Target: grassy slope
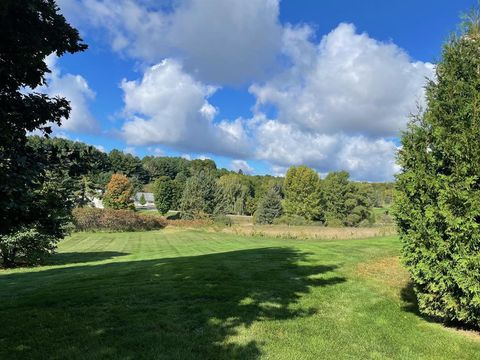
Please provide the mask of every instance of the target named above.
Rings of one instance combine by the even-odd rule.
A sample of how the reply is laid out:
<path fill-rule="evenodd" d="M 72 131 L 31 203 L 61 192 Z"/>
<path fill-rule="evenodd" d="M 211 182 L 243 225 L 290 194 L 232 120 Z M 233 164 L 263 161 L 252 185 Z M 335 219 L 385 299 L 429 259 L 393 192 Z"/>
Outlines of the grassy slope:
<path fill-rule="evenodd" d="M 399 244 L 395 237 L 365 240 L 331 241 L 306 241 L 260 238 L 196 231 L 167 230 L 159 232 L 108 234 L 76 234 L 60 244 L 60 253 L 53 258 L 51 266 L 0 272 L 0 359 L 230 359 L 234 358 L 297 359 L 391 358 L 406 359 L 480 359 L 480 341 L 421 319 L 399 296 L 403 286 L 401 268 L 387 265 L 398 253 Z"/>

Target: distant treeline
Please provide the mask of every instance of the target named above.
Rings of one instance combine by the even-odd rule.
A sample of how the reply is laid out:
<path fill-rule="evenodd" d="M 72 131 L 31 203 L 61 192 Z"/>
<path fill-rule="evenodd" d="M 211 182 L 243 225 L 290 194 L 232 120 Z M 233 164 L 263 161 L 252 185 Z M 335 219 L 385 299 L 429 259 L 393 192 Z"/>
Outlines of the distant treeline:
<path fill-rule="evenodd" d="M 207 214 L 222 213 L 244 215 L 254 215 L 260 207 L 264 207 L 268 202 L 265 198 L 273 189 L 282 203 L 282 214 L 302 216 L 314 221 L 326 221 L 327 208 L 333 206 L 325 203 L 332 196 L 331 201 L 347 201 L 352 207 L 365 206 L 367 213 L 371 207 L 388 207 L 392 201 L 393 183 L 362 183 L 349 181 L 347 172 L 330 173 L 324 180 L 319 180 L 319 193 L 312 195 L 314 199 L 321 198 L 319 214 L 306 216 L 288 205 L 292 198 L 292 189 L 299 183 L 287 185 L 284 178 L 267 175 L 248 175 L 218 167 L 212 159 L 201 159 L 189 160 L 179 157 L 169 157 L 147 156 L 141 158 L 115 150 L 106 153 L 86 144 L 65 139 L 30 136 L 29 143 L 39 154 L 48 157 L 47 165 L 57 172 L 61 169 L 64 177 L 63 184 L 69 187 L 73 202 L 78 206 L 86 205 L 93 195 L 99 196 L 98 191 L 104 191 L 114 173 L 126 175 L 136 191 L 144 190 L 158 193 L 160 187 L 169 191 L 163 210 L 182 210 L 189 213 L 189 199 L 193 206 L 203 201 L 196 197 L 200 188 L 205 193 L 210 192 L 211 201 L 207 200 L 202 211 Z M 331 223 L 345 222 L 341 219 L 331 219 Z M 369 215 L 362 215 L 360 220 L 365 220 Z M 205 189 L 211 185 L 213 189 Z M 358 224 L 355 220 L 352 225 Z"/>

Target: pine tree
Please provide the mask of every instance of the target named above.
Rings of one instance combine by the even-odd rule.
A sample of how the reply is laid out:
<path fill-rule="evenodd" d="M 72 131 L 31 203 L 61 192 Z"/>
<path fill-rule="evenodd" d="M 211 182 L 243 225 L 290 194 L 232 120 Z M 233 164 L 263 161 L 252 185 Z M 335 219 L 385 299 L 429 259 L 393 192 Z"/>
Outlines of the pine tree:
<path fill-rule="evenodd" d="M 144 206 L 146 204 L 146 200 L 144 194 L 142 193 L 139 200 L 140 205 Z"/>
<path fill-rule="evenodd" d="M 255 222 L 261 224 L 269 224 L 273 223 L 274 219 L 280 217 L 282 214 L 282 209 L 281 198 L 277 190 L 272 187 L 259 202 L 257 210 L 255 214 Z"/>
<path fill-rule="evenodd" d="M 77 189 L 74 193 L 76 200 L 76 205 L 80 207 L 84 207 L 92 202 L 93 198 L 96 194 L 93 181 L 86 175 L 82 175 L 77 181 Z"/>
<path fill-rule="evenodd" d="M 403 245 L 403 257 L 412 277 L 421 312 L 444 321 L 455 321 L 476 326 L 480 323 L 480 147 L 480 19 L 477 13 L 464 24 L 461 34 L 453 36 L 444 46 L 442 57 L 436 68 L 436 78 L 428 82 L 426 89 L 427 106 L 424 112 L 413 118 L 402 138 L 403 147 L 399 153 L 399 162 L 403 170 L 396 181 L 395 215 Z"/>

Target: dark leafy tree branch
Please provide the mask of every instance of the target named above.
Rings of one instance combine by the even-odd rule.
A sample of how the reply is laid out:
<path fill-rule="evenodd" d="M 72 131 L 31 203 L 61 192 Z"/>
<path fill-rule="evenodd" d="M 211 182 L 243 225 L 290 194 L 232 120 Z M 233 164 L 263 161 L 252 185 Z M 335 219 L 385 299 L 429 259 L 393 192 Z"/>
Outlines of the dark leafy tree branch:
<path fill-rule="evenodd" d="M 70 107 L 67 100 L 59 97 L 51 98 L 44 94 L 35 92 L 25 93 L 26 86 L 32 89 L 45 84 L 45 74 L 50 72 L 44 58 L 53 53 L 60 56 L 67 52 L 72 53 L 85 50 L 87 46 L 82 43 L 77 30 L 68 24 L 53 0 L 2 0 L 0 4 L 0 197 L 0 250 L 4 265 L 10 266 L 19 258 L 31 263 L 39 260 L 42 254 L 52 251 L 48 238 L 52 242 L 62 237 L 64 233 L 62 229 L 69 212 L 70 201 L 58 201 L 57 197 L 62 197 L 63 183 L 56 184 L 64 169 L 48 169 L 48 154 L 41 154 L 34 152 L 27 142 L 27 132 L 40 131 L 47 135 L 51 133 L 51 124 L 60 125 L 63 118 L 68 118 Z"/>

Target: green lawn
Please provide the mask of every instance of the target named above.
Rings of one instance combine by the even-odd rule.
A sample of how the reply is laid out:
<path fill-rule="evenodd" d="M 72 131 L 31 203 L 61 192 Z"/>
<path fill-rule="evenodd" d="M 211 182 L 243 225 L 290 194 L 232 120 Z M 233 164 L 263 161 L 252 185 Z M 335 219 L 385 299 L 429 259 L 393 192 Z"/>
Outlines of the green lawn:
<path fill-rule="evenodd" d="M 361 240 L 320 241 L 275 239 L 208 232 L 167 229 L 156 232 L 108 234 L 79 233 L 63 241 L 49 266 L 27 269 L 0 271 L 0 359 L 275 359 L 480 359 L 480 342 L 476 336 L 462 333 L 425 320 L 417 314 L 402 270 L 395 261 L 400 246 L 396 237 Z"/>

